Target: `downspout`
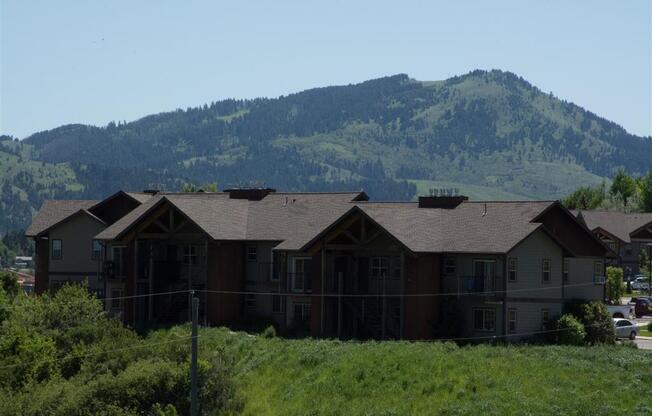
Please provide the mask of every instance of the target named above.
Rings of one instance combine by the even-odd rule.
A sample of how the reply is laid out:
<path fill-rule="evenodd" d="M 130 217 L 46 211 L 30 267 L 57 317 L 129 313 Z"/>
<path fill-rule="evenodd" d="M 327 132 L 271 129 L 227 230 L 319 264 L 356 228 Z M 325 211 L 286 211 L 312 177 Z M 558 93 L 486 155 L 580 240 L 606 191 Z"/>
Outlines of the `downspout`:
<path fill-rule="evenodd" d="M 503 257 L 503 279 L 502 302 L 502 313 L 503 317 L 502 322 L 502 330 L 503 340 L 506 341 L 507 339 L 507 253 Z"/>

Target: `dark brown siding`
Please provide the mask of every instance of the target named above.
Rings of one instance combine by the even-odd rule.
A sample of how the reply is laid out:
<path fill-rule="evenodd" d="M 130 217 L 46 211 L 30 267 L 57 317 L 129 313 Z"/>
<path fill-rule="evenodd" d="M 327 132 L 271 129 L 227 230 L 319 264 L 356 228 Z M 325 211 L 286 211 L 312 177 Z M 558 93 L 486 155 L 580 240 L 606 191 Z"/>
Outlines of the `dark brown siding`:
<path fill-rule="evenodd" d="M 236 242 L 226 242 L 216 243 L 210 242 L 208 251 L 207 289 L 215 291 L 244 291 L 244 244 Z M 229 325 L 241 322 L 243 315 L 243 294 L 222 294 L 209 292 L 207 296 L 207 316 L 211 325 Z"/>
<path fill-rule="evenodd" d="M 321 287 L 322 283 L 321 252 L 318 252 L 312 256 L 311 284 L 312 288 L 311 311 L 311 317 L 310 328 L 311 336 L 318 337 L 321 335 Z"/>
<path fill-rule="evenodd" d="M 403 335 L 405 339 L 427 339 L 433 337 L 434 326 L 438 317 L 438 298 L 434 296 L 412 297 L 407 296 L 404 301 L 404 331 Z M 440 287 L 440 257 L 435 254 L 427 254 L 416 257 L 406 257 L 405 266 L 405 294 L 424 294 L 439 293 Z"/>
<path fill-rule="evenodd" d="M 112 224 L 137 207 L 139 204 L 128 197 L 124 195 L 118 195 L 118 196 L 92 210 L 92 213 L 104 221 L 108 224 Z"/>
<path fill-rule="evenodd" d="M 578 224 L 564 212 L 558 206 L 545 213 L 540 220 L 544 225 L 551 232 L 576 255 L 581 256 L 604 256 L 606 253 L 604 247 L 588 234 L 589 232 Z"/>
<path fill-rule="evenodd" d="M 48 290 L 49 283 L 48 271 L 49 267 L 49 240 L 36 237 L 35 240 L 35 255 L 36 259 L 35 268 L 35 293 L 40 294 Z"/>

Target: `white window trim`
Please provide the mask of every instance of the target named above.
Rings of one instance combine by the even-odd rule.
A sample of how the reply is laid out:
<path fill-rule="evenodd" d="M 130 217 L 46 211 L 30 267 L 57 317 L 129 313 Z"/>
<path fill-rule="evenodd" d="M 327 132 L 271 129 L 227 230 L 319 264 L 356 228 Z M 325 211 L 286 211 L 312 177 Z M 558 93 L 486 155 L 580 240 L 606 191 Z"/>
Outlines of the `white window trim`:
<path fill-rule="evenodd" d="M 247 245 L 246 248 L 246 261 L 249 262 L 257 262 L 258 260 L 258 253 L 257 246 L 255 245 Z M 250 258 L 250 250 L 252 250 L 253 248 L 253 258 Z"/>
<path fill-rule="evenodd" d="M 508 308 L 508 312 L 507 327 L 509 333 L 516 333 L 518 329 L 518 313 L 517 308 Z M 514 325 L 514 330 L 510 329 L 510 325 L 513 321 Z M 513 311 L 514 315 L 514 320 L 513 318 L 512 320 L 510 315 Z"/>
<path fill-rule="evenodd" d="M 548 258 L 543 258 L 541 261 L 541 282 L 544 284 L 550 284 L 552 281 L 552 260 Z M 544 277 L 546 273 L 544 265 L 544 264 L 548 264 L 548 279 L 547 281 Z"/>
<path fill-rule="evenodd" d="M 496 332 L 496 313 L 495 309 L 491 308 L 478 307 L 476 308 L 472 308 L 472 327 L 473 331 L 478 332 L 487 332 L 491 333 Z M 477 329 L 475 326 L 475 311 L 483 311 L 482 329 Z M 486 328 L 486 321 L 487 323 L 486 314 L 489 312 L 493 314 L 493 328 L 489 329 Z"/>
<path fill-rule="evenodd" d="M 508 257 L 507 261 L 508 265 L 507 269 L 508 279 L 509 282 L 517 282 L 518 278 L 518 261 L 517 257 Z M 514 274 L 514 279 L 511 279 L 511 273 L 513 270 Z M 511 266 L 512 260 L 514 263 L 514 268 L 512 269 Z"/>
<path fill-rule="evenodd" d="M 51 250 L 50 256 L 52 260 L 63 260 L 63 239 L 52 239 Z M 54 246 L 55 241 L 57 241 L 60 243 L 60 247 L 58 251 L 59 252 L 59 256 L 55 257 L 54 255 L 55 251 Z"/>

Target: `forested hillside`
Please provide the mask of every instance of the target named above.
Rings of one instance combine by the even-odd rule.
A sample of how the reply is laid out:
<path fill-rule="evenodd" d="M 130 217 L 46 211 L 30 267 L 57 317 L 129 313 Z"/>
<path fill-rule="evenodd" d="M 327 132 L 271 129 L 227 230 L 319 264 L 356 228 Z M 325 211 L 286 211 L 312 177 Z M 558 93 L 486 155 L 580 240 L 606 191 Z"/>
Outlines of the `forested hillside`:
<path fill-rule="evenodd" d="M 111 123 L 104 127 L 69 125 L 35 134 L 20 142 L 6 140 L 0 143 L 2 208 L 8 215 L 0 219 L 0 232 L 27 225 L 31 213 L 45 197 L 100 197 L 121 188 L 136 190 L 151 186 L 177 190 L 184 182 L 217 182 L 219 186 L 258 183 L 284 190 L 336 190 L 364 189 L 375 199 L 410 199 L 432 187 L 455 187 L 474 198 L 562 198 L 580 185 L 597 185 L 621 167 L 633 175 L 647 172 L 652 156 L 652 140 L 628 134 L 624 129 L 575 105 L 546 94 L 514 74 L 500 71 L 476 71 L 443 81 L 421 82 L 402 74 L 345 86 L 318 88 L 272 99 L 226 100 L 197 107 L 149 116 L 130 123 Z"/>

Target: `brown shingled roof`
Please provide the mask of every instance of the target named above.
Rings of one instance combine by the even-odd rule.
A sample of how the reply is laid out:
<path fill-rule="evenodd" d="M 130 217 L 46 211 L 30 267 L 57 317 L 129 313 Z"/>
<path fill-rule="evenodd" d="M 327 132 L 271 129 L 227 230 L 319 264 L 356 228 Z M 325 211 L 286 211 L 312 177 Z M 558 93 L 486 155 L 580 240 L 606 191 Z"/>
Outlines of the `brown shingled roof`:
<path fill-rule="evenodd" d="M 212 238 L 218 240 L 298 241 L 302 241 L 317 233 L 351 207 L 351 203 L 361 192 L 345 192 L 343 193 L 273 193 L 258 201 L 251 201 L 244 199 L 230 199 L 227 193 L 161 193 L 154 196 L 96 236 L 97 239 L 110 240 L 120 238 L 140 220 L 161 203 L 167 201 L 178 209 Z"/>
<path fill-rule="evenodd" d="M 626 243 L 631 242 L 631 234 L 641 228 L 652 223 L 652 213 L 626 213 L 614 211 L 590 211 L 579 211 L 578 216 L 581 216 L 589 229 L 593 230 L 600 228 L 604 230 L 610 234 Z"/>
<path fill-rule="evenodd" d="M 420 208 L 417 203 L 391 203 L 363 202 L 355 204 L 361 211 L 392 235 L 407 248 L 414 252 L 458 252 L 481 253 L 505 253 L 542 225 L 530 221 L 553 202 L 529 202 L 463 202 L 454 209 Z M 301 247 L 304 250 L 309 242 L 307 239 Z"/>
<path fill-rule="evenodd" d="M 85 210 L 100 202 L 96 200 L 46 200 L 38 212 L 33 219 L 32 223 L 25 233 L 26 237 L 35 237 L 45 232 L 62 221 L 82 210 Z"/>

